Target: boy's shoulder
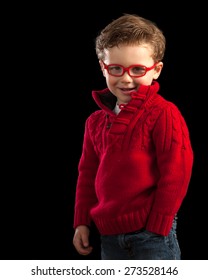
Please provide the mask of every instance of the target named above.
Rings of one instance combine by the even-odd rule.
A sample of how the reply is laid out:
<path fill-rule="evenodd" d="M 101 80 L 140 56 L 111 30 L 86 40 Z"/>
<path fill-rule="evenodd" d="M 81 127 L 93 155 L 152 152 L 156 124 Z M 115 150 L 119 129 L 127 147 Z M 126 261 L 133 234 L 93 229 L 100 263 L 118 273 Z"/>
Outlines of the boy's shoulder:
<path fill-rule="evenodd" d="M 106 116 L 106 113 L 101 109 L 99 109 L 91 113 L 88 117 L 88 119 L 94 119 L 99 118 L 103 116 Z"/>
<path fill-rule="evenodd" d="M 86 120 L 88 124 L 92 125 L 97 123 L 101 121 L 105 118 L 106 118 L 106 112 L 105 112 L 101 109 L 99 109 L 93 112 L 88 116 L 87 120 Z"/>
<path fill-rule="evenodd" d="M 174 102 L 167 99 L 160 95 L 157 95 L 157 100 L 154 104 L 150 114 L 150 118 L 157 119 L 157 120 L 160 119 L 160 121 L 166 120 L 167 122 L 167 119 L 172 119 L 172 122 L 177 123 L 185 122 L 185 119 L 178 105 L 174 103 Z"/>
<path fill-rule="evenodd" d="M 172 101 L 168 100 L 162 96 L 158 94 L 157 96 L 157 100 L 156 103 L 155 101 L 153 105 L 156 109 L 156 107 L 161 109 L 162 111 L 167 110 L 171 110 L 178 111 L 179 113 L 179 109 L 177 105 Z"/>

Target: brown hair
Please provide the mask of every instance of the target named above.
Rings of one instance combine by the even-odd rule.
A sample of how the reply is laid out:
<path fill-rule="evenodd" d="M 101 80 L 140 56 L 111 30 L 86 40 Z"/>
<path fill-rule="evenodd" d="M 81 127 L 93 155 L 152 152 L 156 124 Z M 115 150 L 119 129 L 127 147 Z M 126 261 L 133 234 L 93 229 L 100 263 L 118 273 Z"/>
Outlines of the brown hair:
<path fill-rule="evenodd" d="M 116 46 L 123 45 L 132 45 L 151 44 L 153 51 L 153 58 L 155 62 L 163 60 L 165 50 L 166 40 L 164 36 L 162 31 L 159 29 L 155 23 L 151 21 L 137 15 L 126 14 L 114 20 L 103 29 L 97 37 L 95 41 L 96 47 L 96 52 L 98 59 L 103 60 L 105 55 L 104 50 L 112 48 Z"/>

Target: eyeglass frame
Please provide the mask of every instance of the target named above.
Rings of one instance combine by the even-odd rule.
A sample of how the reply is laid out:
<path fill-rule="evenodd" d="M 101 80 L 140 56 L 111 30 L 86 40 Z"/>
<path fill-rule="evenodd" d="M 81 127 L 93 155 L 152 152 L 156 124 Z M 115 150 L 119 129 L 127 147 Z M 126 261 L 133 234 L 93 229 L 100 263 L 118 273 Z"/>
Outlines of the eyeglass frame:
<path fill-rule="evenodd" d="M 110 65 L 105 64 L 103 60 L 100 61 L 103 63 L 104 67 L 104 69 L 106 69 L 109 75 L 116 77 L 122 77 L 126 71 L 130 77 L 135 78 L 141 77 L 145 76 L 147 72 L 155 68 L 158 63 L 157 61 L 153 66 L 149 67 L 147 67 L 143 65 L 139 64 L 134 64 L 127 67 L 125 67 L 119 64 L 108 64 Z M 134 67 L 144 67 L 145 71 L 145 73 L 141 75 L 131 75 L 129 71 L 129 69 L 133 68 Z M 117 66 L 121 67 L 122 71 L 123 70 L 121 74 L 115 75 L 117 74 L 111 74 L 109 71 L 109 66 Z"/>

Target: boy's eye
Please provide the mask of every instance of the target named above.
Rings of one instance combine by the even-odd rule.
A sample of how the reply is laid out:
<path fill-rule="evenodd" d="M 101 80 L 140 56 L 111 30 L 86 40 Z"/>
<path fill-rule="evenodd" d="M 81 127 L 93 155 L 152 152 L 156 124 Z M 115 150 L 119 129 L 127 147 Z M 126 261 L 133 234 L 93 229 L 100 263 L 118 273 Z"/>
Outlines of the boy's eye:
<path fill-rule="evenodd" d="M 131 73 L 136 74 L 141 74 L 145 73 L 145 67 L 140 66 L 136 66 L 131 68 Z"/>
<path fill-rule="evenodd" d="M 122 72 L 122 68 L 119 66 L 118 66 L 114 65 L 116 66 L 111 66 L 109 67 L 109 71 L 112 73 L 121 73 Z"/>
<path fill-rule="evenodd" d="M 112 66 L 108 68 L 113 71 L 115 70 L 116 71 L 121 71 L 123 69 L 119 66 Z"/>

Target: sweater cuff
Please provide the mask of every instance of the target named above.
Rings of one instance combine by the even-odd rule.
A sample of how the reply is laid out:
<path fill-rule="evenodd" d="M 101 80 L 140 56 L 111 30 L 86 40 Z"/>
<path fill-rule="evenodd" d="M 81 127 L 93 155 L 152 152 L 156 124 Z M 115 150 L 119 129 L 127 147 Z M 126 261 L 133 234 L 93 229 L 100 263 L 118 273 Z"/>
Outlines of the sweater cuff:
<path fill-rule="evenodd" d="M 173 220 L 175 216 L 176 215 L 166 216 L 165 216 L 161 214 L 153 212 L 151 212 L 149 216 L 148 221 L 146 226 L 146 230 L 150 231 L 151 232 L 165 236 L 167 236 L 169 233 L 172 227 Z"/>
<path fill-rule="evenodd" d="M 73 228 L 75 229 L 77 226 L 81 225 L 85 225 L 90 226 L 91 222 L 91 219 L 89 215 L 89 213 L 86 209 L 86 211 L 75 211 L 74 220 Z"/>

